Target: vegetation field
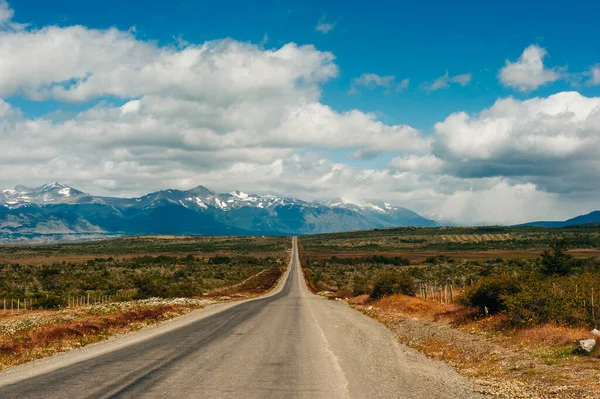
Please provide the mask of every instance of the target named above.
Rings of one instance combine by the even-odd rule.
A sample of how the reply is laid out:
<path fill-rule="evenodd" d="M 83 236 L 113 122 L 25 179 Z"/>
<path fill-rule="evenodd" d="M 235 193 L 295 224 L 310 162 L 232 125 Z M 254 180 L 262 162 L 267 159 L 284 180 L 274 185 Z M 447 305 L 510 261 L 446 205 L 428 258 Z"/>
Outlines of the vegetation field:
<path fill-rule="evenodd" d="M 600 390 L 597 385 L 600 349 L 583 355 L 576 350 L 578 340 L 598 338 L 589 331 L 600 326 L 600 226 L 582 226 L 559 229 L 524 227 L 432 228 L 400 228 L 302 237 L 300 241 L 302 264 L 307 282 L 313 291 L 329 297 L 344 298 L 359 309 L 383 322 L 393 330 L 400 341 L 429 355 L 450 363 L 485 387 L 486 392 L 496 397 L 552 397 L 571 398 L 600 397 Z"/>
<path fill-rule="evenodd" d="M 98 258 L 106 258 L 121 259 L 148 255 L 157 256 L 161 255 L 178 256 L 192 255 L 196 256 L 233 255 L 278 256 L 289 246 L 289 239 L 282 237 L 221 237 L 199 236 L 134 236 L 105 240 L 74 243 L 26 245 L 21 244 L 17 245 L 0 244 L 0 262 L 17 262 L 21 264 L 35 264 L 68 261 L 82 261 Z"/>
<path fill-rule="evenodd" d="M 98 341 L 115 334 L 127 332 L 186 313 L 213 303 L 256 296 L 274 288 L 289 260 L 290 238 L 246 237 L 135 237 L 77 244 L 0 246 L 0 369 L 27 361 Z"/>
<path fill-rule="evenodd" d="M 509 252 L 516 251 L 525 252 L 538 251 L 547 247 L 554 237 L 560 236 L 568 240 L 570 249 L 600 249 L 600 225 L 586 225 L 557 229 L 534 227 L 512 227 L 496 226 L 474 227 L 443 227 L 437 228 L 415 227 L 407 227 L 307 236 L 302 239 L 304 250 L 309 253 L 317 253 L 380 252 L 462 252 L 464 257 L 470 252 L 493 251 Z"/>
<path fill-rule="evenodd" d="M 290 246 L 288 238 L 237 237 L 139 237 L 76 244 L 25 246 L 0 246 L 0 299 L 30 301 L 38 307 L 44 308 L 69 306 L 73 299 L 84 297 L 86 302 L 103 300 L 108 295 L 114 300 L 143 299 L 153 297 L 194 297 L 238 284 L 259 273 L 263 275 L 270 269 L 277 271 L 284 267 L 286 248 Z"/>

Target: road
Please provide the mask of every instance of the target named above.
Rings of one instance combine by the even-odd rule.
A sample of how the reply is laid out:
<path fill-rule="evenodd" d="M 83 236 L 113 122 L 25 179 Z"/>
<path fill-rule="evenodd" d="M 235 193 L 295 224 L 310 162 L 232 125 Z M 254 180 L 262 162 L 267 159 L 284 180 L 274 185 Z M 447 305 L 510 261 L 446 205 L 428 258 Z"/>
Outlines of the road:
<path fill-rule="evenodd" d="M 207 311 L 199 311 L 182 322 L 164 326 L 157 332 L 147 335 L 142 332 L 130 334 L 123 343 L 118 340 L 86 348 L 0 373 L 0 398 L 300 398 L 476 398 L 469 383 L 443 363 L 435 361 L 397 343 L 390 331 L 379 323 L 350 308 L 342 302 L 327 300 L 309 292 L 302 277 L 294 238 L 291 266 L 276 290 L 268 296 Z"/>

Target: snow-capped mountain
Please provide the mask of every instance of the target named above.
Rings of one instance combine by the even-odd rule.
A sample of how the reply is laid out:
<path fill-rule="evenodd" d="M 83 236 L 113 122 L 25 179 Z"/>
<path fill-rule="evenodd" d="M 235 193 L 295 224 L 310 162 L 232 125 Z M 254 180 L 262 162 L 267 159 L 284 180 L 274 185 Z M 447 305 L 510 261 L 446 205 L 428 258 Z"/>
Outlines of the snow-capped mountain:
<path fill-rule="evenodd" d="M 341 208 L 351 210 L 365 216 L 375 223 L 383 227 L 404 226 L 434 226 L 437 224 L 434 221 L 425 219 L 420 215 L 406 208 L 393 205 L 387 202 L 381 202 L 377 201 L 371 202 L 357 201 L 341 198 L 322 201 L 319 203 L 332 208 Z"/>
<path fill-rule="evenodd" d="M 305 234 L 399 226 L 433 226 L 436 222 L 424 218 L 409 210 L 383 202 L 354 202 L 340 199 L 315 202 L 263 194 L 249 194 L 239 191 L 221 194 L 201 186 L 188 190 L 163 190 L 135 198 L 97 197 L 56 182 L 34 188 L 20 186 L 0 192 L 0 238 L 5 240 L 17 237 L 33 237 L 45 235 L 69 235 L 102 234 L 113 235 L 150 234 L 212 234 L 216 235 L 275 234 Z"/>
<path fill-rule="evenodd" d="M 36 188 L 32 188 L 20 185 L 17 186 L 12 189 L 5 189 L 0 191 L 0 204 L 9 208 L 13 208 L 31 204 L 41 205 L 75 203 L 82 203 L 94 201 L 94 198 L 88 194 L 57 182 L 53 182 Z"/>

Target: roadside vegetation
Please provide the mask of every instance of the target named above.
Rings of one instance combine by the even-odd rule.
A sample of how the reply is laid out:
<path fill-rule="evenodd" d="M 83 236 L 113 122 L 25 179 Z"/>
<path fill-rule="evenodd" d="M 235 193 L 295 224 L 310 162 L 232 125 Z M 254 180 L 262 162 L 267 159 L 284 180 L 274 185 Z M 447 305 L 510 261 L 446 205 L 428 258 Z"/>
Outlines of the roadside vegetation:
<path fill-rule="evenodd" d="M 114 335 L 134 331 L 146 326 L 167 320 L 217 302 L 219 299 L 194 299 L 184 298 L 168 299 L 152 298 L 144 300 L 112 303 L 50 311 L 31 311 L 16 313 L 8 313 L 0 315 L 0 370 L 12 366 L 100 341 Z"/>
<path fill-rule="evenodd" d="M 194 297 L 239 283 L 262 271 L 271 269 L 278 270 L 283 266 L 283 258 L 247 256 L 243 255 L 200 257 L 189 255 L 183 257 L 163 255 L 155 256 L 146 255 L 127 259 L 99 258 L 82 262 L 66 262 L 43 265 L 0 264 L 0 300 L 7 299 L 14 301 L 18 298 L 22 302 L 30 300 L 34 308 L 63 308 L 71 305 L 74 299 L 84 298 L 85 303 L 102 301 L 102 298 L 110 297 L 112 301 L 119 301 L 157 297 L 167 298 L 180 297 Z"/>
<path fill-rule="evenodd" d="M 44 246 L 0 246 L 0 256 L 10 254 L 9 260 L 0 261 L 0 369 L 102 340 L 113 335 L 132 331 L 218 302 L 243 299 L 263 294 L 274 287 L 288 264 L 291 242 L 290 238 L 240 237 L 217 238 L 213 237 L 144 237 L 113 240 L 91 243 Z M 76 253 L 84 258 L 71 258 Z"/>
<path fill-rule="evenodd" d="M 591 353 L 578 352 L 579 340 L 599 338 L 590 332 L 600 324 L 600 259 L 596 253 L 597 246 L 585 247 L 587 241 L 596 246 L 597 227 L 536 230 L 537 239 L 528 238 L 518 243 L 517 250 L 498 251 L 497 246 L 490 250 L 487 242 L 482 241 L 470 252 L 454 251 L 457 243 L 452 241 L 440 246 L 440 250 L 420 251 L 413 257 L 410 251 L 403 252 L 388 244 L 403 239 L 401 233 L 396 241 L 389 231 L 407 231 L 402 229 L 350 233 L 331 235 L 336 244 L 328 245 L 325 236 L 303 238 L 301 242 L 303 265 L 307 282 L 313 291 L 332 298 L 345 298 L 352 306 L 382 321 L 393 330 L 400 341 L 438 359 L 447 361 L 480 384 L 484 392 L 500 397 L 533 397 L 590 398 L 600 397 L 600 389 L 596 383 L 600 375 L 600 351 L 597 346 Z M 367 236 L 388 251 L 357 251 L 353 245 Z M 440 229 L 431 229 L 425 236 L 438 234 Z M 586 231 L 591 237 L 581 237 L 580 231 Z M 507 228 L 514 235 L 513 228 Z"/>

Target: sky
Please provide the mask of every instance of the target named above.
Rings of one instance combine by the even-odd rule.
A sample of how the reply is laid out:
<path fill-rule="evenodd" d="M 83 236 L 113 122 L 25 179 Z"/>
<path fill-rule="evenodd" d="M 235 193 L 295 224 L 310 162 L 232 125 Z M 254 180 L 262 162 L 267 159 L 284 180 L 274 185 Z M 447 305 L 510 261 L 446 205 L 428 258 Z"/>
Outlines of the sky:
<path fill-rule="evenodd" d="M 600 208 L 600 48 L 597 44 L 597 20 L 600 4 L 593 2 L 481 1 L 447 2 L 274 1 L 248 2 L 73 0 L 0 0 L 0 187 L 35 186 L 56 180 L 95 195 L 134 196 L 165 188 L 188 189 L 200 184 L 222 193 L 235 190 L 291 196 L 307 200 L 334 198 L 388 201 L 442 221 L 463 224 L 510 224 L 536 220 L 561 220 Z"/>

